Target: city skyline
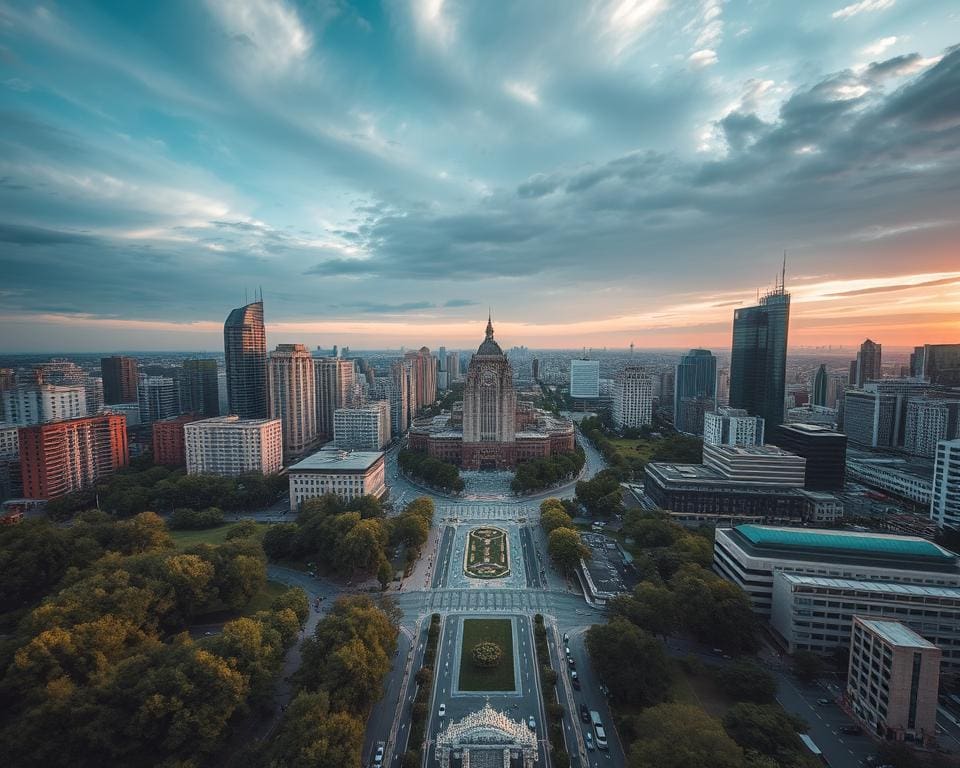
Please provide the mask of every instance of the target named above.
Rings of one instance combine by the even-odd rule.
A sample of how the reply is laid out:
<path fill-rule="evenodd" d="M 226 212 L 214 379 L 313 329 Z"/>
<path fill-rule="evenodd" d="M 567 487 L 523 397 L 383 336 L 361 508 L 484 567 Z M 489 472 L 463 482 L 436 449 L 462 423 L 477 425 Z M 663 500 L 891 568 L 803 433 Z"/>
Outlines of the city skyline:
<path fill-rule="evenodd" d="M 56 350 L 123 349 L 214 350 L 224 311 L 262 287 L 271 343 L 330 343 L 359 347 L 470 346 L 476 317 L 492 301 L 503 341 L 537 347 L 723 348 L 730 343 L 730 314 L 772 283 L 783 251 L 788 250 L 787 286 L 792 295 L 791 344 L 855 346 L 869 335 L 889 348 L 956 341 L 960 272 L 956 265 L 957 119 L 960 54 L 954 32 L 959 13 L 950 2 L 811 2 L 789 12 L 739 3 L 596 2 L 544 10 L 534 3 L 511 8 L 500 24 L 484 23 L 480 9 L 436 0 L 405 5 L 210 0 L 205 4 L 4 6 L 0 33 L 8 71 L 1 83 L 0 260 L 4 267 L 1 352 Z"/>

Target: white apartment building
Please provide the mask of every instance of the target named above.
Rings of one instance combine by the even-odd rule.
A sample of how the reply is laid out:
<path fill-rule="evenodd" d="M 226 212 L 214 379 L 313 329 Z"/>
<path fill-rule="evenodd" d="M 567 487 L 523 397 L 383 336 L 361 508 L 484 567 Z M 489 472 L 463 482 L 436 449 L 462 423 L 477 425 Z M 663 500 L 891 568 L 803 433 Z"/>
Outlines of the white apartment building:
<path fill-rule="evenodd" d="M 245 419 L 232 415 L 189 422 L 184 425 L 187 473 L 234 476 L 249 472 L 259 472 L 265 475 L 274 474 L 282 469 L 282 428 L 280 419 Z"/>
<path fill-rule="evenodd" d="M 904 448 L 910 454 L 931 458 L 936 454 L 939 441 L 955 438 L 958 434 L 950 434 L 951 409 L 956 422 L 956 411 L 960 403 L 940 400 L 913 398 L 907 402 Z"/>
<path fill-rule="evenodd" d="M 637 428 L 652 424 L 653 381 L 648 372 L 641 367 L 629 366 L 617 373 L 613 383 L 613 401 L 612 416 L 614 424 L 620 428 Z"/>
<path fill-rule="evenodd" d="M 938 443 L 934 467 L 934 475 L 931 496 L 930 518 L 940 527 L 947 526 L 954 528 L 960 527 L 960 439 L 944 440 Z"/>
<path fill-rule="evenodd" d="M 365 495 L 372 495 L 380 499 L 386 491 L 384 453 L 377 451 L 345 451 L 334 449 L 324 449 L 313 454 L 289 468 L 291 512 L 297 512 L 303 501 L 332 492 L 346 500 Z"/>
<path fill-rule="evenodd" d="M 18 434 L 19 428 L 17 425 L 5 422 L 0 422 L 0 461 L 11 460 L 18 458 L 19 454 L 19 441 Z"/>
<path fill-rule="evenodd" d="M 337 409 L 334 414 L 334 442 L 337 448 L 346 450 L 367 451 L 381 451 L 391 440 L 391 417 L 390 402 L 386 400 L 378 400 L 356 408 Z"/>
<path fill-rule="evenodd" d="M 886 581 L 870 581 L 817 576 L 778 571 L 774 575 L 773 604 L 770 622 L 790 653 L 806 650 L 825 655 L 837 648 L 849 645 L 854 615 L 870 616 L 901 622 L 942 649 L 944 666 L 960 671 L 960 587 L 923 585 Z"/>
<path fill-rule="evenodd" d="M 852 456 L 848 454 L 846 465 L 847 478 L 926 506 L 931 503 L 933 480 L 929 466 L 923 467 L 900 458 L 884 456 Z"/>
<path fill-rule="evenodd" d="M 4 410 L 6 422 L 20 426 L 28 426 L 48 422 L 79 418 L 87 415 L 85 386 L 79 385 L 52 385 L 44 384 L 35 386 L 22 385 L 3 391 Z"/>
<path fill-rule="evenodd" d="M 571 359 L 570 364 L 570 397 L 577 398 L 595 399 L 599 397 L 599 360 L 593 360 Z"/>
<path fill-rule="evenodd" d="M 800 488 L 804 487 L 806 459 L 772 445 L 754 446 L 736 446 L 703 444 L 703 465 L 714 470 L 725 479 L 752 485 L 767 485 Z"/>
<path fill-rule="evenodd" d="M 704 417 L 704 445 L 740 445 L 744 446 L 763 445 L 764 441 L 764 428 L 765 422 L 762 417 L 750 416 L 742 409 L 722 407 L 713 412 L 707 412 Z"/>
<path fill-rule="evenodd" d="M 268 379 L 269 417 L 280 419 L 282 423 L 283 446 L 286 456 L 298 456 L 317 442 L 316 391 L 314 361 L 307 347 L 302 344 L 282 344 L 269 354 L 267 369 Z"/>

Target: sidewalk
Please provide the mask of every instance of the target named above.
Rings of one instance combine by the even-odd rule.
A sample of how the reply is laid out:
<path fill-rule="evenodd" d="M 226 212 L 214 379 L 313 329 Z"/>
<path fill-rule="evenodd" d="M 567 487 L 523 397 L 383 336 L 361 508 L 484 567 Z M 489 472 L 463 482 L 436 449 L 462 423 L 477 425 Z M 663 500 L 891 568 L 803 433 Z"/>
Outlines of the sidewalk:
<path fill-rule="evenodd" d="M 410 574 L 403 579 L 400 586 L 400 591 L 415 591 L 429 588 L 429 584 L 433 571 L 433 567 L 437 554 L 440 539 L 443 529 L 442 527 L 433 526 L 430 530 L 428 537 Z"/>

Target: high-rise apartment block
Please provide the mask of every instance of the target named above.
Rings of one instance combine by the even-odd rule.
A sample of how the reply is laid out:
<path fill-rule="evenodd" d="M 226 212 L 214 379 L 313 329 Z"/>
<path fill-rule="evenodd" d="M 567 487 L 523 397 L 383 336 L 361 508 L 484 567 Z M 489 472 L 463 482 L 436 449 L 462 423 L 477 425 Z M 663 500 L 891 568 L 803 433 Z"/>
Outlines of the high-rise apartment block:
<path fill-rule="evenodd" d="M 183 361 L 181 385 L 181 405 L 184 412 L 193 413 L 205 418 L 214 417 L 220 415 L 218 370 L 216 360 L 210 359 L 191 359 Z"/>
<path fill-rule="evenodd" d="M 843 417 L 843 429 L 851 441 L 860 445 L 877 448 L 898 447 L 904 444 L 907 409 L 910 398 L 927 396 L 931 390 L 930 385 L 922 380 L 908 379 L 887 379 L 867 382 L 862 389 L 848 389 L 844 394 Z"/>
<path fill-rule="evenodd" d="M 846 693 L 846 698 L 855 715 L 874 733 L 886 740 L 902 741 L 906 740 L 928 746 L 935 744 L 937 733 L 937 713 L 941 650 L 908 627 L 895 621 L 855 616 L 853 621 Z"/>
<path fill-rule="evenodd" d="M 462 380 L 462 374 L 460 368 L 460 352 L 449 352 L 446 356 L 447 364 L 448 380 L 450 383 Z"/>
<path fill-rule="evenodd" d="M 575 399 L 597 399 L 599 395 L 599 360 L 573 359 L 570 362 L 570 396 Z"/>
<path fill-rule="evenodd" d="M 772 429 L 768 442 L 806 459 L 804 485 L 808 490 L 827 491 L 841 491 L 844 486 L 847 436 L 820 425 L 798 423 L 780 425 Z"/>
<path fill-rule="evenodd" d="M 236 414 L 190 422 L 184 426 L 186 449 L 186 464 L 188 474 L 208 474 L 226 476 L 234 476 L 250 472 L 257 472 L 268 475 L 278 472 L 282 467 L 283 446 L 281 421 L 277 419 L 240 419 Z"/>
<path fill-rule="evenodd" d="M 406 359 L 395 361 L 391 366 L 391 377 L 399 392 L 400 404 L 395 413 L 400 425 L 400 433 L 406 432 L 413 420 L 415 412 L 416 373 L 411 363 Z"/>
<path fill-rule="evenodd" d="M 103 396 L 104 404 L 137 402 L 139 376 L 137 359 L 123 356 L 112 356 L 101 359 L 101 374 L 103 381 Z"/>
<path fill-rule="evenodd" d="M 97 413 L 102 403 L 102 380 L 91 376 L 84 370 L 68 359 L 60 358 L 55 358 L 49 361 L 35 365 L 34 369 L 35 383 L 40 384 L 50 384 L 60 386 L 82 386 L 85 392 L 86 410 L 82 415 L 92 415 Z"/>
<path fill-rule="evenodd" d="M 931 458 L 936 454 L 938 443 L 942 440 L 952 439 L 959 436 L 958 431 L 960 424 L 960 400 L 929 399 L 923 398 L 910 398 L 907 403 L 904 437 L 904 450 L 913 455 Z"/>
<path fill-rule="evenodd" d="M 180 405 L 179 390 L 176 380 L 170 377 L 160 376 L 142 376 L 138 386 L 138 400 L 140 411 L 140 420 L 143 425 L 175 416 L 181 412 Z"/>
<path fill-rule="evenodd" d="M 61 420 L 81 418 L 87 414 L 85 389 L 82 385 L 62 386 L 41 384 L 39 385 L 22 385 L 3 391 L 4 410 L 6 421 L 19 426 L 26 426 Z"/>
<path fill-rule="evenodd" d="M 862 388 L 868 381 L 875 381 L 882 378 L 882 346 L 867 338 L 861 345 L 855 361 L 851 361 L 851 385 Z"/>
<path fill-rule="evenodd" d="M 399 436 L 405 431 L 406 405 L 398 382 L 391 376 L 390 378 L 380 378 L 376 379 L 371 389 L 372 397 L 389 403 L 391 436 Z"/>
<path fill-rule="evenodd" d="M 941 441 L 937 447 L 934 466 L 934 475 L 931 498 L 930 518 L 939 527 L 948 527 L 960 530 L 960 439 Z"/>
<path fill-rule="evenodd" d="M 409 352 L 404 356 L 412 365 L 416 372 L 416 386 L 414 393 L 416 406 L 413 411 L 413 415 L 418 414 L 421 410 L 430 406 L 436 401 L 437 391 L 437 377 L 436 362 L 427 347 L 423 347 L 416 352 Z"/>
<path fill-rule="evenodd" d="M 156 422 L 152 425 L 152 436 L 153 458 L 155 464 L 173 467 L 180 467 L 186 464 L 186 451 L 185 424 L 198 420 L 195 414 L 185 414 Z"/>
<path fill-rule="evenodd" d="M 268 387 L 270 399 L 269 417 L 281 419 L 284 451 L 287 456 L 297 456 L 317 442 L 316 384 L 314 362 L 308 349 L 302 344 L 281 344 L 270 354 L 268 362 Z"/>
<path fill-rule="evenodd" d="M 721 407 L 714 412 L 704 414 L 704 444 L 717 445 L 762 445 L 764 441 L 764 434 L 765 426 L 763 418 L 749 415 L 746 410 L 726 407 Z"/>
<path fill-rule="evenodd" d="M 762 297 L 758 305 L 735 310 L 734 315 L 731 361 L 729 403 L 731 407 L 744 409 L 751 415 L 762 417 L 768 429 L 783 422 L 786 373 L 786 358 L 789 322 L 790 296 L 782 284 Z"/>
<path fill-rule="evenodd" d="M 314 377 L 316 392 L 315 400 L 316 404 L 317 432 L 319 436 L 328 440 L 333 438 L 334 430 L 334 412 L 339 408 L 344 408 L 357 404 L 353 398 L 356 380 L 356 369 L 353 361 L 337 357 L 328 357 L 324 358 L 314 358 Z"/>
<path fill-rule="evenodd" d="M 14 459 L 19 457 L 19 442 L 18 435 L 19 427 L 13 424 L 4 422 L 0 422 L 0 461 Z"/>
<path fill-rule="evenodd" d="M 85 417 L 23 427 L 19 433 L 20 466 L 25 497 L 33 499 L 54 499 L 92 484 L 99 478 L 110 474 L 128 465 L 128 450 L 125 418 L 119 415 L 105 414 L 100 416 Z"/>
<path fill-rule="evenodd" d="M 375 451 L 382 450 L 391 440 L 390 403 L 386 400 L 378 400 L 358 407 L 337 409 L 334 414 L 334 442 L 337 448 L 346 450 Z"/>
<path fill-rule="evenodd" d="M 635 366 L 628 366 L 617 373 L 614 379 L 612 419 L 617 428 L 637 428 L 650 425 L 652 421 L 653 380 L 645 369 Z"/>
<path fill-rule="evenodd" d="M 224 326 L 225 365 L 229 407 L 230 413 L 245 419 L 262 419 L 268 415 L 267 375 L 267 352 L 262 300 L 231 310 Z"/>

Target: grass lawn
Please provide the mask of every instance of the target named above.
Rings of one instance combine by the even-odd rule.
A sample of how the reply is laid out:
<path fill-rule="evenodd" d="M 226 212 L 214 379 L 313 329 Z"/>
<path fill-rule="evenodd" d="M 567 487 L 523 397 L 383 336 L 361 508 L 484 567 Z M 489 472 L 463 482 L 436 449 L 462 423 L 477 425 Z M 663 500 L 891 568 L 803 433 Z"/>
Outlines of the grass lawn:
<path fill-rule="evenodd" d="M 195 530 L 170 530 L 169 532 L 178 550 L 184 550 L 196 544 L 202 543 L 216 545 L 224 543 L 227 533 L 239 523 L 226 523 L 214 528 Z M 262 538 L 267 528 L 267 524 L 258 523 L 258 535 Z"/>
<path fill-rule="evenodd" d="M 512 628 L 512 619 L 464 619 L 459 676 L 459 691 L 512 691 L 515 687 L 515 679 Z M 502 660 L 498 666 L 491 669 L 481 669 L 475 666 L 472 659 L 472 649 L 478 644 L 485 641 L 491 641 L 499 645 L 503 652 Z"/>
<path fill-rule="evenodd" d="M 654 451 L 656 441 L 649 439 L 610 438 L 610 442 L 614 444 L 618 451 L 626 458 L 639 458 L 646 462 L 650 461 Z"/>
<path fill-rule="evenodd" d="M 280 582 L 268 580 L 263 587 L 240 612 L 240 616 L 251 616 L 262 610 L 268 610 L 273 600 L 289 589 L 287 585 Z"/>

